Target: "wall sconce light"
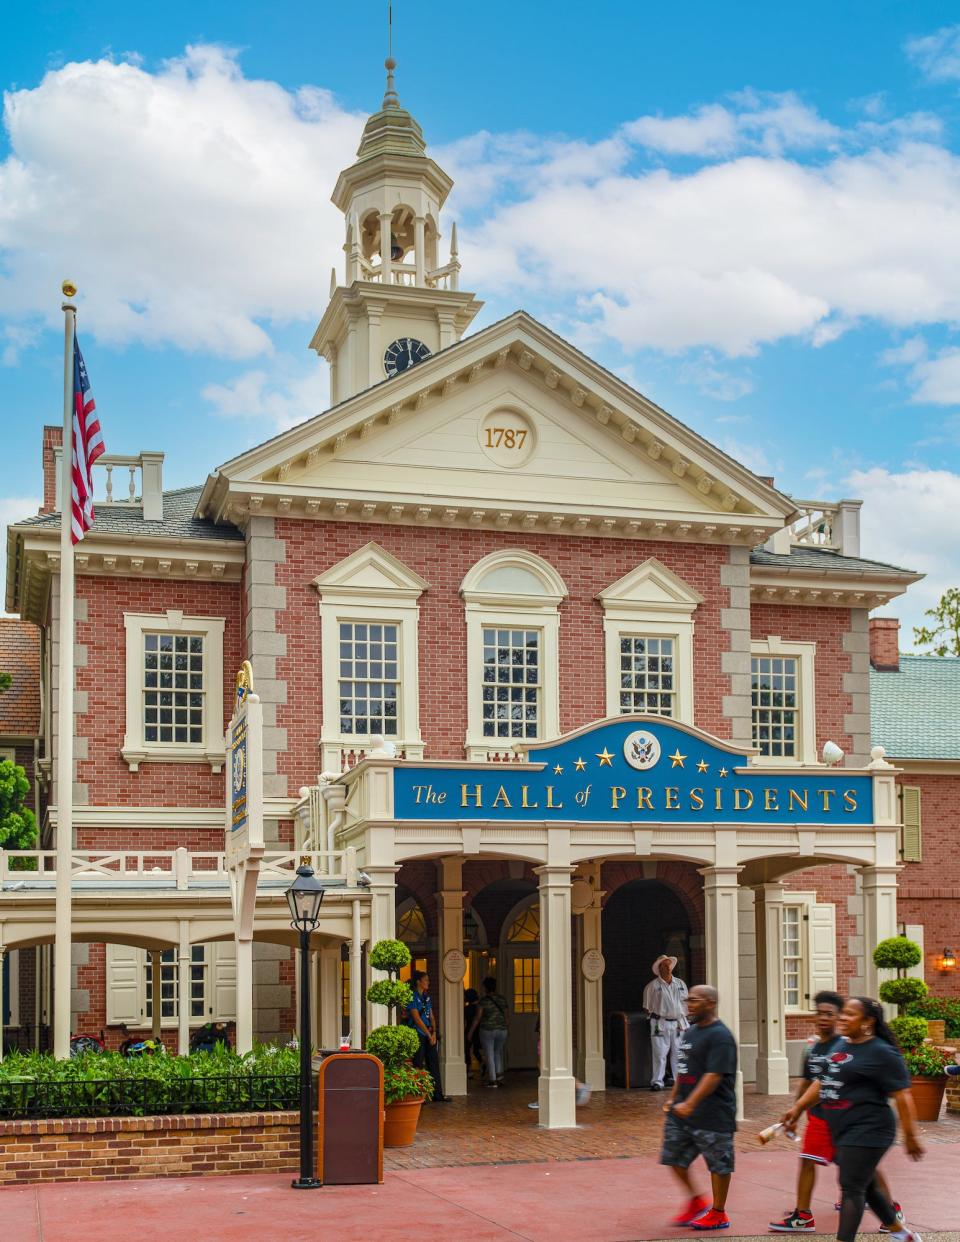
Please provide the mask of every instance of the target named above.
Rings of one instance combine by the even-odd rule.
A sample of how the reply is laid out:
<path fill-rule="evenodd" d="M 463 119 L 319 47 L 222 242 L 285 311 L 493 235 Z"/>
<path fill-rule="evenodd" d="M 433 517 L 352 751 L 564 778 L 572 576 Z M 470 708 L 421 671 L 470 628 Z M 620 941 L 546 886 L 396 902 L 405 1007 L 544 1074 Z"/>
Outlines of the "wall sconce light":
<path fill-rule="evenodd" d="M 956 956 L 952 949 L 948 948 L 944 948 L 940 964 L 941 971 L 946 972 L 955 970 L 957 963 Z"/>

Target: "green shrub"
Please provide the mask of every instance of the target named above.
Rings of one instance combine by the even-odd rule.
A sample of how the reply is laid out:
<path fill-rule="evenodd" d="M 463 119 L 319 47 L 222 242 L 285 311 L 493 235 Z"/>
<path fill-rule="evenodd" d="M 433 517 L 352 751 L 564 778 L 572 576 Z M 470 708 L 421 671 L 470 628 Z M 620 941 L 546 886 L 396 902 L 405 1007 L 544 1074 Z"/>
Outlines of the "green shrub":
<path fill-rule="evenodd" d="M 879 968 L 886 969 L 904 970 L 920 964 L 923 957 L 922 951 L 916 943 L 903 936 L 897 936 L 880 941 L 875 948 L 873 955 L 874 964 Z"/>
<path fill-rule="evenodd" d="M 408 1026 L 379 1026 L 369 1033 L 366 1042 L 366 1051 L 374 1055 L 388 1068 L 398 1067 L 413 1058 L 419 1050 L 420 1042 L 417 1033 Z"/>
<path fill-rule="evenodd" d="M 371 950 L 369 956 L 369 963 L 372 968 L 393 974 L 410 965 L 411 959 L 410 949 L 401 941 L 385 939 L 376 943 Z"/>
<path fill-rule="evenodd" d="M 379 1004 L 398 1009 L 407 1009 L 412 1002 L 414 995 L 409 984 L 391 979 L 375 980 L 366 991 L 366 1000 L 372 1004 Z"/>
<path fill-rule="evenodd" d="M 389 1104 L 412 1099 L 431 1097 L 433 1090 L 433 1079 L 427 1070 L 414 1067 L 408 1063 L 384 1069 L 384 1103 Z"/>
<path fill-rule="evenodd" d="M 928 1033 L 927 1019 L 921 1017 L 911 1016 L 899 1016 L 891 1021 L 890 1026 L 903 1049 L 912 1049 L 922 1044 Z"/>
<path fill-rule="evenodd" d="M 928 989 L 926 984 L 923 980 L 913 977 L 901 976 L 894 979 L 884 981 L 879 987 L 879 999 L 885 1003 L 895 1005 L 901 1008 L 918 1001 L 927 995 Z"/>
<path fill-rule="evenodd" d="M 933 996 L 929 995 L 908 1005 L 907 1014 L 931 1020 L 941 1020 L 945 1022 L 945 1034 L 948 1039 L 960 1039 L 960 999 Z"/>
<path fill-rule="evenodd" d="M 953 1063 L 953 1054 L 944 1052 L 939 1049 L 922 1043 L 918 1048 L 906 1050 L 904 1054 L 904 1059 L 910 1073 L 915 1076 L 934 1077 L 944 1076 L 946 1066 Z"/>

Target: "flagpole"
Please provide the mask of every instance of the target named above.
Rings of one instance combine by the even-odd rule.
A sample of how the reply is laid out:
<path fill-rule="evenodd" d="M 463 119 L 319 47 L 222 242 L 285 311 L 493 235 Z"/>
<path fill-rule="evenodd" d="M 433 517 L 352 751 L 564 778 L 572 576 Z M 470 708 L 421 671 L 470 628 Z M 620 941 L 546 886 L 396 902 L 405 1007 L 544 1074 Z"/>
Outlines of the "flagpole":
<path fill-rule="evenodd" d="M 73 545 L 71 536 L 73 432 L 73 357 L 76 326 L 76 307 L 71 300 L 77 293 L 71 282 L 64 282 L 62 289 L 67 300 L 61 305 L 65 317 L 63 438 L 61 460 L 61 521 L 59 607 L 59 661 L 55 932 L 54 983 L 54 1056 L 67 1059 L 70 1053 L 72 990 L 72 904 L 71 882 L 73 842 L 74 631 L 74 603 L 75 583 Z"/>

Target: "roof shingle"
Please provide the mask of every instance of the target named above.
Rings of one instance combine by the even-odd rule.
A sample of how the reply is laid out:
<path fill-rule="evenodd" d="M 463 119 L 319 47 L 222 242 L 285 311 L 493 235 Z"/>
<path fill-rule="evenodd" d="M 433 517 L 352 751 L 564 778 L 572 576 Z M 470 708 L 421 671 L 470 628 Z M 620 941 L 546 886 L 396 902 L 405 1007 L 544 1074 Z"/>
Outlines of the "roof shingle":
<path fill-rule="evenodd" d="M 8 673 L 13 680 L 10 689 L 0 695 L 0 736 L 38 736 L 40 726 L 40 630 L 34 625 L 16 618 L 0 617 L 0 672 Z"/>
<path fill-rule="evenodd" d="M 142 507 L 133 505 L 97 506 L 93 532 L 99 534 L 133 535 L 242 541 L 244 535 L 233 525 L 217 525 L 207 519 L 197 519 L 194 514 L 202 489 L 199 485 L 170 491 L 163 494 L 164 514 L 162 521 L 144 521 Z M 60 527 L 59 511 L 35 516 L 15 524 L 19 526 Z"/>
<path fill-rule="evenodd" d="M 919 759 L 952 760 L 960 759 L 960 657 L 941 657 L 926 655 L 901 655 L 899 671 L 870 671 L 872 741 L 882 745 L 892 759 Z"/>

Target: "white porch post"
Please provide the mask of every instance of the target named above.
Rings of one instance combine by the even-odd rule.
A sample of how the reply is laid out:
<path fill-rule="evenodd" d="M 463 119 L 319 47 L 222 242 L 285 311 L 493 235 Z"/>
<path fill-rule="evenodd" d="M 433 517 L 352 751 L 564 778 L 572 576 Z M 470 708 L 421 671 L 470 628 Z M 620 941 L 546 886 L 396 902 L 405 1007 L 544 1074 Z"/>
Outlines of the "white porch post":
<path fill-rule="evenodd" d="M 180 919 L 178 925 L 179 930 L 178 957 L 178 1054 L 184 1056 L 189 1054 L 191 993 L 190 981 L 191 969 L 191 948 L 189 924 L 188 920 Z"/>
<path fill-rule="evenodd" d="M 236 1050 L 241 1054 L 252 1051 L 253 1045 L 253 939 L 236 936 L 235 940 L 236 954 L 236 1007 L 237 1011 L 236 1034 Z"/>
<path fill-rule="evenodd" d="M 340 1041 L 342 1021 L 341 1016 L 340 975 L 341 953 L 339 945 L 332 948 L 322 948 L 318 954 L 319 963 L 317 992 L 319 1009 L 318 1038 L 320 1046 L 325 1049 L 338 1049 Z"/>
<path fill-rule="evenodd" d="M 866 995 L 877 998 L 880 983 L 885 979 L 892 976 L 892 972 L 878 970 L 873 961 L 873 952 L 879 941 L 898 935 L 897 910 L 897 876 L 900 866 L 866 866 L 859 869 L 862 882 L 864 918 L 864 978 Z"/>
<path fill-rule="evenodd" d="M 738 912 L 739 866 L 716 866 L 699 869 L 704 879 L 705 918 L 706 982 L 715 988 L 719 996 L 718 1015 L 732 1032 L 739 1046 L 739 925 Z M 742 1065 L 738 1059 L 736 1083 L 738 1119 L 743 1117 L 743 1080 Z"/>
<path fill-rule="evenodd" d="M 585 954 L 592 950 L 602 953 L 602 905 L 604 894 L 600 889 L 601 866 L 598 862 L 580 865 L 578 875 L 589 882 L 593 890 L 592 904 L 580 917 L 577 969 L 579 993 L 577 1053 L 577 1077 L 596 1091 L 605 1091 L 605 1061 L 603 1053 L 603 976 L 594 980 L 588 979 L 583 975 L 582 965 Z"/>
<path fill-rule="evenodd" d="M 6 996 L 2 987 L 3 971 L 6 954 L 5 946 L 0 938 L 0 1061 L 3 1061 L 4 1049 L 4 1036 L 5 1004 Z M 2 927 L 0 927 L 0 936 L 2 936 Z"/>
<path fill-rule="evenodd" d="M 782 884 L 759 885 L 754 889 L 755 933 L 757 968 L 758 1053 L 756 1077 L 757 1091 L 766 1094 L 787 1094 L 789 1090 L 789 1065 L 787 1060 L 783 979 L 783 908 L 785 896 Z"/>
<path fill-rule="evenodd" d="M 361 929 L 361 914 L 359 898 L 352 901 L 352 934 L 349 951 L 350 983 L 349 1001 L 350 1019 L 350 1043 L 352 1048 L 363 1048 L 363 1025 L 362 1021 L 363 1003 L 362 955 L 363 943 Z"/>
<path fill-rule="evenodd" d="M 395 877 L 399 867 L 394 865 L 376 865 L 368 864 L 365 869 L 371 880 L 370 891 L 370 948 L 383 939 L 393 939 L 396 935 L 395 895 L 396 884 Z M 390 1017 L 388 1007 L 381 1005 L 367 1005 L 368 1029 L 388 1023 Z M 371 983 L 374 976 L 368 964 L 367 974 Z M 382 972 L 377 972 L 376 977 L 383 977 Z"/>
<path fill-rule="evenodd" d="M 440 928 L 440 1013 L 442 1022 L 441 1041 L 441 1077 L 446 1095 L 461 1096 L 467 1094 L 467 1081 L 464 1054 L 463 1005 L 463 984 L 461 979 L 448 980 L 443 967 L 445 955 L 452 950 L 462 955 L 463 941 L 463 919 L 462 860 L 459 856 L 440 859 L 441 881 L 441 892 L 437 894 Z"/>
<path fill-rule="evenodd" d="M 540 915 L 541 993 L 540 1009 L 541 1025 L 541 1059 L 538 1089 L 540 1124 L 547 1128 L 575 1127 L 575 1081 L 573 1073 L 571 945 L 571 876 L 573 868 L 567 865 L 547 865 L 534 869 L 539 878 Z"/>
<path fill-rule="evenodd" d="M 151 1037 L 158 1042 L 161 1038 L 161 1031 L 162 1017 L 161 954 L 160 950 L 150 950 L 151 966 L 151 994 L 152 1022 Z"/>

